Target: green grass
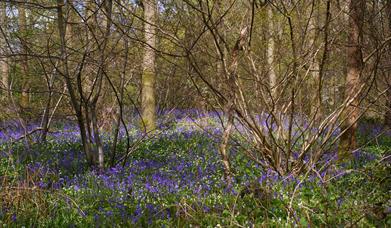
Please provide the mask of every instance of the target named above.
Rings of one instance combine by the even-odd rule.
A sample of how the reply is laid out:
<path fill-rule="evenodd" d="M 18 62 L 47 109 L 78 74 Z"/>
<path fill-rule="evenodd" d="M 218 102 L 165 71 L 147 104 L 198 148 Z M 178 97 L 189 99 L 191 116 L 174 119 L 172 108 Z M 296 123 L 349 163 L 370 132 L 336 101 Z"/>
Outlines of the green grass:
<path fill-rule="evenodd" d="M 129 161 L 125 168 L 117 167 L 117 169 L 100 174 L 85 167 L 83 157 L 74 157 L 66 167 L 60 160 L 81 152 L 79 143 L 53 140 L 47 144 L 33 146 L 34 156 L 24 156 L 24 146 L 14 146 L 12 155 L 0 158 L 0 171 L 3 177 L 1 188 L 0 224 L 15 227 L 85 227 L 98 226 L 187 227 L 191 226 L 212 227 L 221 226 L 225 227 L 252 226 L 258 227 L 305 226 L 317 227 L 323 225 L 333 227 L 338 226 L 383 227 L 391 226 L 390 209 L 391 170 L 390 161 L 381 160 L 390 153 L 391 145 L 389 138 L 381 138 L 376 142 L 368 144 L 361 150 L 375 158 L 370 161 L 362 156 L 344 167 L 332 166 L 322 181 L 313 174 L 283 181 L 285 177 L 276 177 L 269 171 L 269 176 L 260 180 L 268 170 L 263 170 L 250 161 L 239 151 L 233 154 L 232 163 L 237 179 L 229 190 L 224 185 L 222 169 L 214 141 L 199 131 L 186 136 L 179 134 L 164 136 L 144 143 L 129 157 Z M 25 167 L 40 162 L 35 171 L 29 170 Z M 59 187 L 53 186 L 61 180 Z"/>

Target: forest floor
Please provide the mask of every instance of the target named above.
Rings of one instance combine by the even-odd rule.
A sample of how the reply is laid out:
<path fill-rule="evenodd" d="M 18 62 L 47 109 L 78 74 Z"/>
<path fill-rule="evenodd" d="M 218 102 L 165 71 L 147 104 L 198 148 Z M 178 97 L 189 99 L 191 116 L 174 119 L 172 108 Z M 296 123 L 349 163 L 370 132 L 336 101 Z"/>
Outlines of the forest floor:
<path fill-rule="evenodd" d="M 131 143 L 135 148 L 124 163 L 122 162 L 103 171 L 93 170 L 87 166 L 76 127 L 65 125 L 58 125 L 48 137 L 47 143 L 30 143 L 27 147 L 23 140 L 11 144 L 12 138 L 18 138 L 21 130 L 10 128 L 0 134 L 0 226 L 7 224 L 13 227 L 92 227 L 96 226 L 123 227 L 135 226 L 150 227 L 271 227 L 291 226 L 316 227 L 323 225 L 330 226 L 391 227 L 391 138 L 389 132 L 377 136 L 379 129 L 375 123 L 362 125 L 358 137 L 362 147 L 356 151 L 351 161 L 337 165 L 333 162 L 320 173 L 309 173 L 299 176 L 280 176 L 271 169 L 264 169 L 245 157 L 240 146 L 230 146 L 232 166 L 235 175 L 231 186 L 226 186 L 223 176 L 223 171 L 217 148 L 221 129 L 209 127 L 207 131 L 199 129 L 191 118 L 183 117 L 169 128 L 146 140 L 138 140 L 141 133 L 134 128 L 130 128 Z M 118 146 L 117 158 L 123 156 L 127 141 L 123 139 Z M 110 151 L 111 137 L 104 137 L 105 151 Z M 204 117 L 200 123 L 205 126 L 209 124 L 208 119 Z M 109 162 L 110 154 L 105 158 Z"/>

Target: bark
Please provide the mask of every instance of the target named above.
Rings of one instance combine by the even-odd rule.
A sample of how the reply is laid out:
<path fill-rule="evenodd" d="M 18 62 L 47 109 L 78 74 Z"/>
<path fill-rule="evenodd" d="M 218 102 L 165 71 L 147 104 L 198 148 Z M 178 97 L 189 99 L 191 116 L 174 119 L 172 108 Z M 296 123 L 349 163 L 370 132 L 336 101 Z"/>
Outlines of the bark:
<path fill-rule="evenodd" d="M 315 120 L 318 120 L 321 112 L 322 104 L 321 91 L 318 90 L 322 88 L 319 85 L 321 79 L 319 70 L 320 68 L 320 63 L 316 55 L 312 58 L 311 66 L 312 64 L 311 75 L 311 81 L 309 90 L 312 91 L 312 97 L 310 107 L 311 107 L 311 111 L 310 118 L 315 118 Z M 310 45 L 312 45 L 312 48 L 315 52 L 317 47 L 316 43 L 317 31 L 318 29 L 316 17 L 315 15 L 311 15 L 311 17 L 309 23 L 310 41 Z"/>
<path fill-rule="evenodd" d="M 100 169 L 103 169 L 104 167 L 104 157 L 103 144 L 102 144 L 99 132 L 98 127 L 97 119 L 96 106 L 92 106 L 90 111 L 91 113 L 91 123 L 94 136 L 94 141 L 96 148 L 98 156 L 98 164 Z"/>
<path fill-rule="evenodd" d="M 96 31 L 97 13 L 95 12 L 97 7 L 95 1 L 85 0 L 84 3 L 86 6 L 84 14 L 86 19 L 85 23 L 86 29 L 86 40 L 88 48 L 92 50 L 96 48 L 95 45 Z M 94 79 L 93 78 L 95 75 L 92 73 L 95 72 L 96 66 L 87 64 L 85 67 L 86 68 L 86 72 L 84 72 L 81 90 L 82 96 L 85 96 L 88 101 L 86 102 L 89 102 L 90 98 L 91 95 L 92 97 L 93 89 L 93 84 Z"/>
<path fill-rule="evenodd" d="M 45 72 L 45 77 L 48 90 L 48 96 L 45 109 L 44 109 L 42 117 L 41 124 L 42 131 L 40 137 L 40 142 L 46 142 L 46 140 L 47 134 L 49 130 L 50 120 L 50 113 L 54 91 L 53 90 L 53 82 L 55 77 L 57 73 L 56 68 L 58 67 L 58 63 L 56 63 L 54 68 L 53 71 L 49 74 Z M 53 109 L 54 113 L 55 109 Z"/>
<path fill-rule="evenodd" d="M 342 160 L 351 156 L 351 152 L 356 148 L 356 137 L 357 123 L 360 113 L 360 96 L 358 96 L 361 83 L 361 75 L 363 68 L 363 60 L 361 47 L 362 39 L 362 32 L 365 4 L 365 0 L 351 0 L 349 6 L 350 10 L 348 38 L 347 57 L 347 70 L 345 90 L 345 97 L 351 101 L 346 108 L 344 115 L 344 119 L 341 128 L 342 134 L 340 139 L 339 152 L 339 159 Z"/>
<path fill-rule="evenodd" d="M 323 113 L 324 112 L 322 100 L 323 80 L 326 63 L 328 59 L 329 45 L 329 27 L 331 16 L 330 10 L 331 4 L 331 0 L 327 0 L 326 5 L 325 26 L 324 24 L 323 31 L 324 29 L 323 36 L 323 45 L 324 43 L 323 53 L 320 62 L 318 62 L 318 71 L 319 69 L 318 75 L 316 89 L 317 87 L 317 96 L 316 103 L 318 107 L 318 109 L 314 117 L 315 119 L 315 123 L 320 123 L 322 119 Z"/>
<path fill-rule="evenodd" d="M 228 52 L 225 42 L 227 42 L 227 36 L 225 17 L 221 17 L 220 21 L 216 26 L 217 37 L 218 37 L 216 44 L 218 56 L 220 58 L 217 64 L 217 68 L 216 87 L 219 92 L 223 87 L 222 83 L 224 80 L 226 72 L 225 65 L 226 61 L 226 57 Z M 219 0 L 218 2 L 217 0 L 217 9 L 218 17 L 220 17 L 224 14 L 224 10 L 223 1 Z"/>
<path fill-rule="evenodd" d="M 85 149 L 88 163 L 92 166 L 96 166 L 98 163 L 98 151 L 94 144 L 94 128 L 92 120 L 94 113 L 91 107 L 91 97 L 93 92 L 92 81 L 93 81 L 90 77 L 95 70 L 88 63 L 90 60 L 91 54 L 90 56 L 87 49 L 94 49 L 90 46 L 94 45 L 95 24 L 96 20 L 95 21 L 96 14 L 94 14 L 95 8 L 95 1 L 84 1 L 86 7 L 84 12 L 86 20 L 84 24 L 86 33 L 86 47 L 84 50 L 84 54 L 86 55 L 86 59 L 83 58 L 82 62 L 84 70 L 80 67 L 76 75 L 77 87 L 75 90 L 79 97 L 79 115 L 78 119 L 80 119 L 79 128 L 83 132 L 85 139 Z M 76 19 L 76 14 L 72 8 L 73 7 L 68 7 L 69 10 L 68 15 L 66 39 L 69 43 L 69 47 L 78 46 L 75 40 L 75 28 L 73 25 Z M 76 68 L 75 64 L 68 62 L 68 66 L 71 68 Z M 68 4 L 74 4 L 72 0 Z"/>
<path fill-rule="evenodd" d="M 387 84 L 388 88 L 386 96 L 387 101 L 387 105 L 386 110 L 387 110 L 385 114 L 385 126 L 386 126 L 391 129 L 391 69 L 390 69 L 386 72 L 387 78 Z M 391 0 L 387 0 L 386 7 L 386 13 L 388 16 L 388 34 L 391 35 Z M 391 67 L 391 42 L 389 42 L 388 47 L 388 60 L 387 65 Z"/>
<path fill-rule="evenodd" d="M 22 81 L 21 92 L 20 105 L 22 109 L 23 110 L 28 109 L 29 103 L 29 92 L 30 88 L 29 75 L 28 56 L 26 39 L 27 39 L 27 31 L 26 12 L 24 6 L 20 4 L 18 4 L 18 19 L 19 31 L 19 35 L 21 38 L 21 60 L 22 58 L 21 65 L 21 77 Z"/>
<path fill-rule="evenodd" d="M 99 168 L 102 169 L 104 168 L 104 153 L 103 146 L 100 135 L 98 129 L 97 112 L 96 112 L 98 100 L 100 96 L 101 92 L 104 88 L 104 82 L 103 78 L 104 76 L 104 72 L 107 68 L 106 64 L 107 48 L 108 42 L 110 35 L 111 20 L 112 10 L 112 0 L 105 0 L 103 10 L 104 11 L 103 28 L 102 39 L 103 37 L 103 43 L 100 55 L 100 67 L 96 76 L 99 81 L 99 87 L 96 93 L 96 97 L 91 101 L 93 102 L 91 111 L 92 115 L 92 121 L 94 133 L 95 144 L 97 148 L 98 154 L 98 160 Z"/>
<path fill-rule="evenodd" d="M 388 81 L 389 80 L 388 84 L 388 88 L 386 97 L 387 101 L 387 110 L 385 116 L 385 126 L 391 129 L 391 80 L 389 78 L 391 78 L 391 73 L 388 73 Z"/>
<path fill-rule="evenodd" d="M 275 27 L 273 19 L 273 13 L 272 6 L 268 6 L 267 8 L 268 20 L 268 26 L 267 53 L 267 60 L 268 68 L 269 82 L 271 95 L 274 101 L 276 98 L 276 94 L 277 78 L 274 67 L 274 61 L 275 43 L 273 35 L 274 35 Z"/>
<path fill-rule="evenodd" d="M 156 128 L 156 115 L 155 92 L 155 84 L 156 80 L 155 63 L 156 56 L 155 52 L 156 42 L 156 12 L 157 8 L 156 4 L 156 0 L 145 0 L 144 3 L 144 30 L 145 42 L 146 42 L 143 60 L 142 88 L 141 100 L 142 104 L 142 119 L 145 126 L 145 131 L 150 132 Z"/>
<path fill-rule="evenodd" d="M 67 0 L 67 8 L 66 6 L 67 12 L 66 30 L 65 37 L 65 41 L 70 45 L 71 45 L 75 42 L 74 41 L 73 37 L 75 32 L 73 28 L 75 23 L 76 23 L 76 12 L 74 12 L 72 5 L 74 4 L 73 1 L 74 0 Z"/>
<path fill-rule="evenodd" d="M 233 102 L 233 98 L 228 98 L 229 100 L 226 105 L 224 109 L 224 112 L 227 116 L 227 124 L 224 130 L 222 137 L 222 141 L 219 147 L 219 153 L 220 153 L 224 169 L 224 175 L 228 186 L 230 186 L 232 181 L 232 174 L 229 155 L 228 148 L 229 140 L 233 126 L 234 116 L 233 107 L 234 103 Z"/>
<path fill-rule="evenodd" d="M 244 47 L 248 33 L 248 28 L 244 27 L 241 32 L 239 37 L 233 49 L 230 58 L 230 63 L 226 71 L 227 84 L 227 88 L 226 103 L 224 107 L 224 113 L 227 117 L 227 124 L 224 130 L 222 137 L 222 141 L 219 148 L 220 155 L 221 155 L 224 168 L 224 172 L 227 184 L 229 186 L 231 185 L 232 177 L 231 165 L 230 164 L 228 148 L 229 140 L 233 126 L 234 118 L 234 114 L 235 102 L 237 95 L 238 90 L 237 85 L 238 75 L 239 53 Z"/>
<path fill-rule="evenodd" d="M 0 25 L 2 29 L 2 33 L 0 33 L 0 47 L 1 53 L 0 64 L 1 80 L 1 84 L 0 88 L 5 96 L 3 97 L 8 97 L 9 87 L 9 71 L 7 53 L 8 46 L 6 41 L 7 23 L 6 8 L 6 4 L 4 1 L 0 6 Z"/>

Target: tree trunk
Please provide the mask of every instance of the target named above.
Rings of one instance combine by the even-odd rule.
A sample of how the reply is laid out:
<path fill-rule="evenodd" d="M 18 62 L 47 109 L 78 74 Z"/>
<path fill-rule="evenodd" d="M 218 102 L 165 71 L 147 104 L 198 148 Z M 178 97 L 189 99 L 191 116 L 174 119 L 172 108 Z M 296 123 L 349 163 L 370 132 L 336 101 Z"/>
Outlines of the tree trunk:
<path fill-rule="evenodd" d="M 385 115 L 385 126 L 387 126 L 390 130 L 391 128 L 391 68 L 386 72 L 387 78 L 387 86 L 388 88 L 386 96 L 387 102 L 387 107 Z M 388 35 L 391 35 L 391 0 L 387 0 L 386 7 L 386 13 L 388 16 Z M 387 64 L 390 68 L 391 66 L 391 42 L 389 42 L 388 47 L 388 59 Z"/>
<path fill-rule="evenodd" d="M 225 65 L 226 64 L 228 51 L 225 42 L 227 42 L 227 31 L 225 19 L 226 18 L 222 17 L 219 22 L 216 26 L 216 30 L 218 38 L 216 42 L 217 52 L 219 60 L 218 59 L 217 66 L 217 76 L 215 77 L 216 83 L 216 87 L 218 91 L 220 91 L 224 88 L 223 81 L 225 80 L 225 76 L 226 72 Z M 216 1 L 217 6 L 217 10 L 216 10 L 219 17 L 224 14 L 224 9 L 223 1 L 221 0 Z"/>
<path fill-rule="evenodd" d="M 98 130 L 97 111 L 96 112 L 98 100 L 100 96 L 101 91 L 104 90 L 104 70 L 105 72 L 107 67 L 106 64 L 107 46 L 110 35 L 111 20 L 112 8 L 112 0 L 106 0 L 103 7 L 104 15 L 102 23 L 103 27 L 102 37 L 103 39 L 100 56 L 100 67 L 96 77 L 99 82 L 99 88 L 97 91 L 96 96 L 92 101 L 92 120 L 94 135 L 94 139 L 95 139 L 94 143 L 97 149 L 98 155 L 98 164 L 100 169 L 104 169 L 104 154 L 103 145 L 101 141 L 101 137 Z"/>
<path fill-rule="evenodd" d="M 361 48 L 362 40 L 362 34 L 363 20 L 365 8 L 365 0 L 351 0 L 349 6 L 350 10 L 348 38 L 347 59 L 347 70 L 345 92 L 345 98 L 350 100 L 343 116 L 344 118 L 341 128 L 342 134 L 340 139 L 339 152 L 339 159 L 342 160 L 351 156 L 351 152 L 356 148 L 356 137 L 357 123 L 360 113 L 360 96 L 358 96 L 361 83 L 361 75 L 363 68 L 363 61 Z"/>
<path fill-rule="evenodd" d="M 3 34 L 0 34 L 0 47 L 1 53 L 0 64 L 1 80 L 1 84 L 0 89 L 2 90 L 2 94 L 4 94 L 4 97 L 8 97 L 9 87 L 9 71 L 7 53 L 8 46 L 6 42 L 7 23 L 6 8 L 6 4 L 4 1 L 0 6 L 0 25 L 3 31 Z"/>
<path fill-rule="evenodd" d="M 320 71 L 320 64 L 316 54 L 315 56 L 312 57 L 311 64 L 312 65 L 311 72 L 310 86 L 309 91 L 312 91 L 312 97 L 310 100 L 311 104 L 310 105 L 311 109 L 310 110 L 310 118 L 314 118 L 316 122 L 320 117 L 321 110 L 322 106 L 321 87 L 319 86 L 320 82 L 321 79 L 319 69 Z M 316 43 L 317 33 L 318 28 L 317 23 L 316 15 L 311 15 L 311 17 L 309 20 L 309 32 L 310 40 L 309 44 L 311 45 L 313 51 L 315 52 L 317 47 Z"/>
<path fill-rule="evenodd" d="M 156 22 L 156 0 L 145 0 L 144 3 L 144 25 L 145 43 L 146 41 L 143 63 L 142 86 L 142 93 L 141 97 L 142 109 L 142 119 L 145 126 L 145 131 L 150 132 L 156 128 L 156 115 L 155 92 L 155 83 L 156 79 L 155 64 L 156 54 L 155 56 L 156 38 L 156 28 L 155 30 Z"/>
<path fill-rule="evenodd" d="M 326 3 L 326 8 L 325 23 L 323 29 L 323 45 L 324 43 L 323 53 L 320 61 L 319 61 L 315 58 L 314 57 L 316 68 L 317 71 L 318 69 L 317 75 L 313 76 L 316 77 L 317 81 L 315 88 L 317 88 L 316 94 L 317 92 L 316 100 L 313 102 L 317 105 L 317 109 L 316 111 L 312 111 L 315 122 L 315 123 L 320 124 L 323 115 L 324 109 L 322 101 L 323 101 L 322 95 L 323 85 L 323 80 L 326 63 L 328 59 L 329 45 L 329 27 L 331 16 L 330 12 L 331 0 L 327 0 Z"/>
<path fill-rule="evenodd" d="M 388 88 L 386 96 L 387 102 L 387 110 L 385 116 L 385 126 L 391 129 L 391 78 L 391 73 L 388 72 L 388 80 L 387 84 Z"/>
<path fill-rule="evenodd" d="M 83 116 L 80 103 L 76 94 L 72 79 L 70 74 L 68 60 L 67 44 L 67 40 L 70 36 L 71 31 L 69 23 L 66 30 L 66 23 L 64 19 L 63 12 L 63 4 L 64 4 L 63 0 L 57 0 L 58 10 L 57 14 L 58 28 L 60 40 L 60 52 L 61 67 L 59 67 L 62 71 L 61 75 L 64 75 L 64 78 L 69 95 L 71 104 L 77 118 L 83 149 L 86 155 L 87 161 L 90 165 L 94 165 L 93 154 L 87 137 L 86 127 L 85 129 L 86 122 Z M 71 4 L 71 1 L 67 1 L 68 4 Z"/>
<path fill-rule="evenodd" d="M 19 35 L 21 38 L 21 43 L 22 47 L 21 56 L 22 61 L 21 64 L 22 71 L 21 72 L 21 80 L 22 78 L 20 105 L 22 109 L 24 112 L 27 108 L 28 110 L 29 102 L 29 89 L 30 91 L 29 74 L 28 60 L 27 51 L 27 45 L 26 41 L 27 37 L 27 31 L 26 12 L 24 6 L 20 4 L 18 4 L 18 14 Z"/>
<path fill-rule="evenodd" d="M 222 137 L 222 141 L 219 148 L 220 155 L 221 155 L 224 168 L 224 172 L 226 181 L 228 186 L 230 186 L 232 181 L 232 174 L 229 156 L 228 148 L 229 140 L 234 124 L 234 119 L 235 101 L 237 97 L 237 93 L 238 89 L 237 87 L 238 73 L 239 55 L 240 51 L 244 49 L 244 47 L 248 34 L 248 28 L 244 27 L 241 31 L 240 35 L 235 45 L 232 50 L 230 57 L 230 62 L 228 67 L 229 68 L 225 70 L 226 74 L 226 102 L 224 106 L 224 113 L 227 117 L 227 124 L 225 127 Z"/>
<path fill-rule="evenodd" d="M 97 120 L 96 105 L 92 106 L 90 111 L 91 113 L 91 121 L 92 129 L 94 137 L 94 142 L 96 149 L 95 154 L 97 151 L 98 159 L 98 165 L 101 170 L 104 168 L 104 156 L 103 145 L 101 141 L 101 138 L 99 133 Z"/>
<path fill-rule="evenodd" d="M 270 4 L 267 8 L 268 19 L 267 50 L 267 58 L 268 72 L 269 78 L 270 92 L 273 99 L 273 101 L 275 101 L 277 94 L 276 95 L 277 78 L 274 67 L 274 53 L 275 49 L 274 34 L 275 28 L 274 30 L 273 12 L 272 7 Z"/>

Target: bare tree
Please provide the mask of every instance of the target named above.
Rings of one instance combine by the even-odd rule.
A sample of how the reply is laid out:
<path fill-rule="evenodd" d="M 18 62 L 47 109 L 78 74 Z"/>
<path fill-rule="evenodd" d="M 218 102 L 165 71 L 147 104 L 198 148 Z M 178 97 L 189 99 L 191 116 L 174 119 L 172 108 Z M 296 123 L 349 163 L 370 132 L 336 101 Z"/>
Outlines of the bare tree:
<path fill-rule="evenodd" d="M 91 14 L 85 14 L 88 16 L 81 18 L 86 30 L 86 38 L 81 40 L 87 44 L 80 48 L 74 39 L 77 34 L 71 32 L 74 26 L 65 20 L 63 11 L 64 3 L 62 0 L 57 0 L 58 10 L 57 16 L 58 24 L 58 29 L 60 37 L 61 61 L 60 73 L 64 78 L 70 98 L 72 107 L 76 115 L 80 131 L 84 152 L 86 153 L 87 159 L 90 165 L 98 165 L 101 170 L 104 166 L 104 153 L 101 139 L 98 128 L 98 124 L 97 105 L 100 98 L 106 73 L 107 61 L 107 49 L 110 32 L 111 24 L 112 4 L 111 0 L 104 1 L 103 7 L 98 10 L 93 10 Z M 66 3 L 70 10 L 68 14 L 68 20 L 75 22 L 72 15 L 76 16 L 76 8 L 71 0 Z M 78 52 L 83 54 L 77 66 L 70 62 L 69 56 L 74 55 L 79 56 Z M 102 26 L 97 26 L 98 20 L 97 14 L 102 15 L 103 21 Z M 84 71 L 84 67 L 89 64 L 92 64 L 96 70 L 89 68 L 89 72 Z M 83 86 L 86 79 L 92 79 L 87 81 L 87 86 Z M 88 5 L 93 9 L 99 9 L 94 6 Z M 81 51 L 74 52 L 78 47 Z M 91 52 L 95 47 L 98 51 Z M 77 12 L 79 19 L 82 15 Z"/>
<path fill-rule="evenodd" d="M 206 5 L 202 0 L 195 3 L 189 1 L 185 2 L 198 13 L 204 26 L 204 30 L 200 29 L 200 37 L 187 53 L 195 73 L 209 90 L 213 99 L 219 102 L 219 108 L 223 109 L 224 115 L 222 139 L 219 150 L 222 158 L 225 172 L 229 174 L 230 169 L 228 147 L 228 138 L 245 140 L 250 146 L 246 145 L 245 154 L 265 168 L 272 168 L 281 175 L 285 175 L 289 173 L 296 175 L 306 171 L 311 171 L 317 163 L 330 149 L 337 142 L 341 135 L 336 133 L 340 125 L 342 113 L 352 105 L 352 99 L 347 96 L 346 100 L 341 99 L 331 108 L 322 112 L 322 119 L 318 115 L 320 106 L 326 105 L 321 101 L 323 94 L 323 85 L 326 66 L 328 58 L 333 47 L 333 54 L 338 53 L 335 46 L 331 46 L 343 31 L 342 27 L 333 28 L 330 23 L 339 24 L 341 19 L 338 13 L 331 17 L 331 0 L 324 4 L 320 1 L 304 1 L 299 4 L 284 1 L 272 3 L 277 15 L 285 19 L 285 23 L 281 23 L 281 38 L 275 43 L 274 52 L 274 61 L 278 68 L 276 72 L 277 79 L 275 100 L 271 99 L 272 90 L 269 79 L 263 80 L 264 75 L 269 76 L 269 70 L 262 67 L 264 60 L 258 57 L 268 52 L 268 47 L 261 48 L 252 46 L 248 51 L 243 52 L 244 58 L 239 58 L 231 44 L 237 39 L 233 32 L 243 30 L 242 21 L 236 19 L 242 14 L 246 21 L 254 21 L 255 13 L 243 15 L 243 6 L 239 7 L 234 0 L 227 2 L 227 10 L 220 15 L 215 15 L 215 4 Z M 222 83 L 224 88 L 220 89 L 213 82 L 208 67 L 215 67 L 213 58 L 223 62 L 226 77 Z M 313 13 L 308 16 L 307 9 L 308 3 L 314 8 L 319 7 L 319 18 L 324 17 L 317 22 L 313 21 Z M 231 32 L 224 37 L 219 29 L 222 18 Z M 314 101 L 316 108 L 308 113 L 302 108 L 310 105 L 305 101 Z M 249 37 L 260 29 L 255 25 L 248 28 Z M 204 61 L 198 57 L 202 54 L 211 56 L 210 60 Z M 224 47 L 228 50 L 224 59 Z M 254 99 L 255 89 L 259 96 Z M 321 42 L 315 42 L 316 38 L 320 38 Z M 231 132 L 238 132 L 232 137 Z M 209 45 L 212 39 L 214 45 Z M 319 25 L 319 32 L 315 31 Z M 307 88 L 311 82 L 311 89 Z M 355 91 L 362 91 L 361 87 Z M 296 19 L 300 15 L 302 19 Z"/>

